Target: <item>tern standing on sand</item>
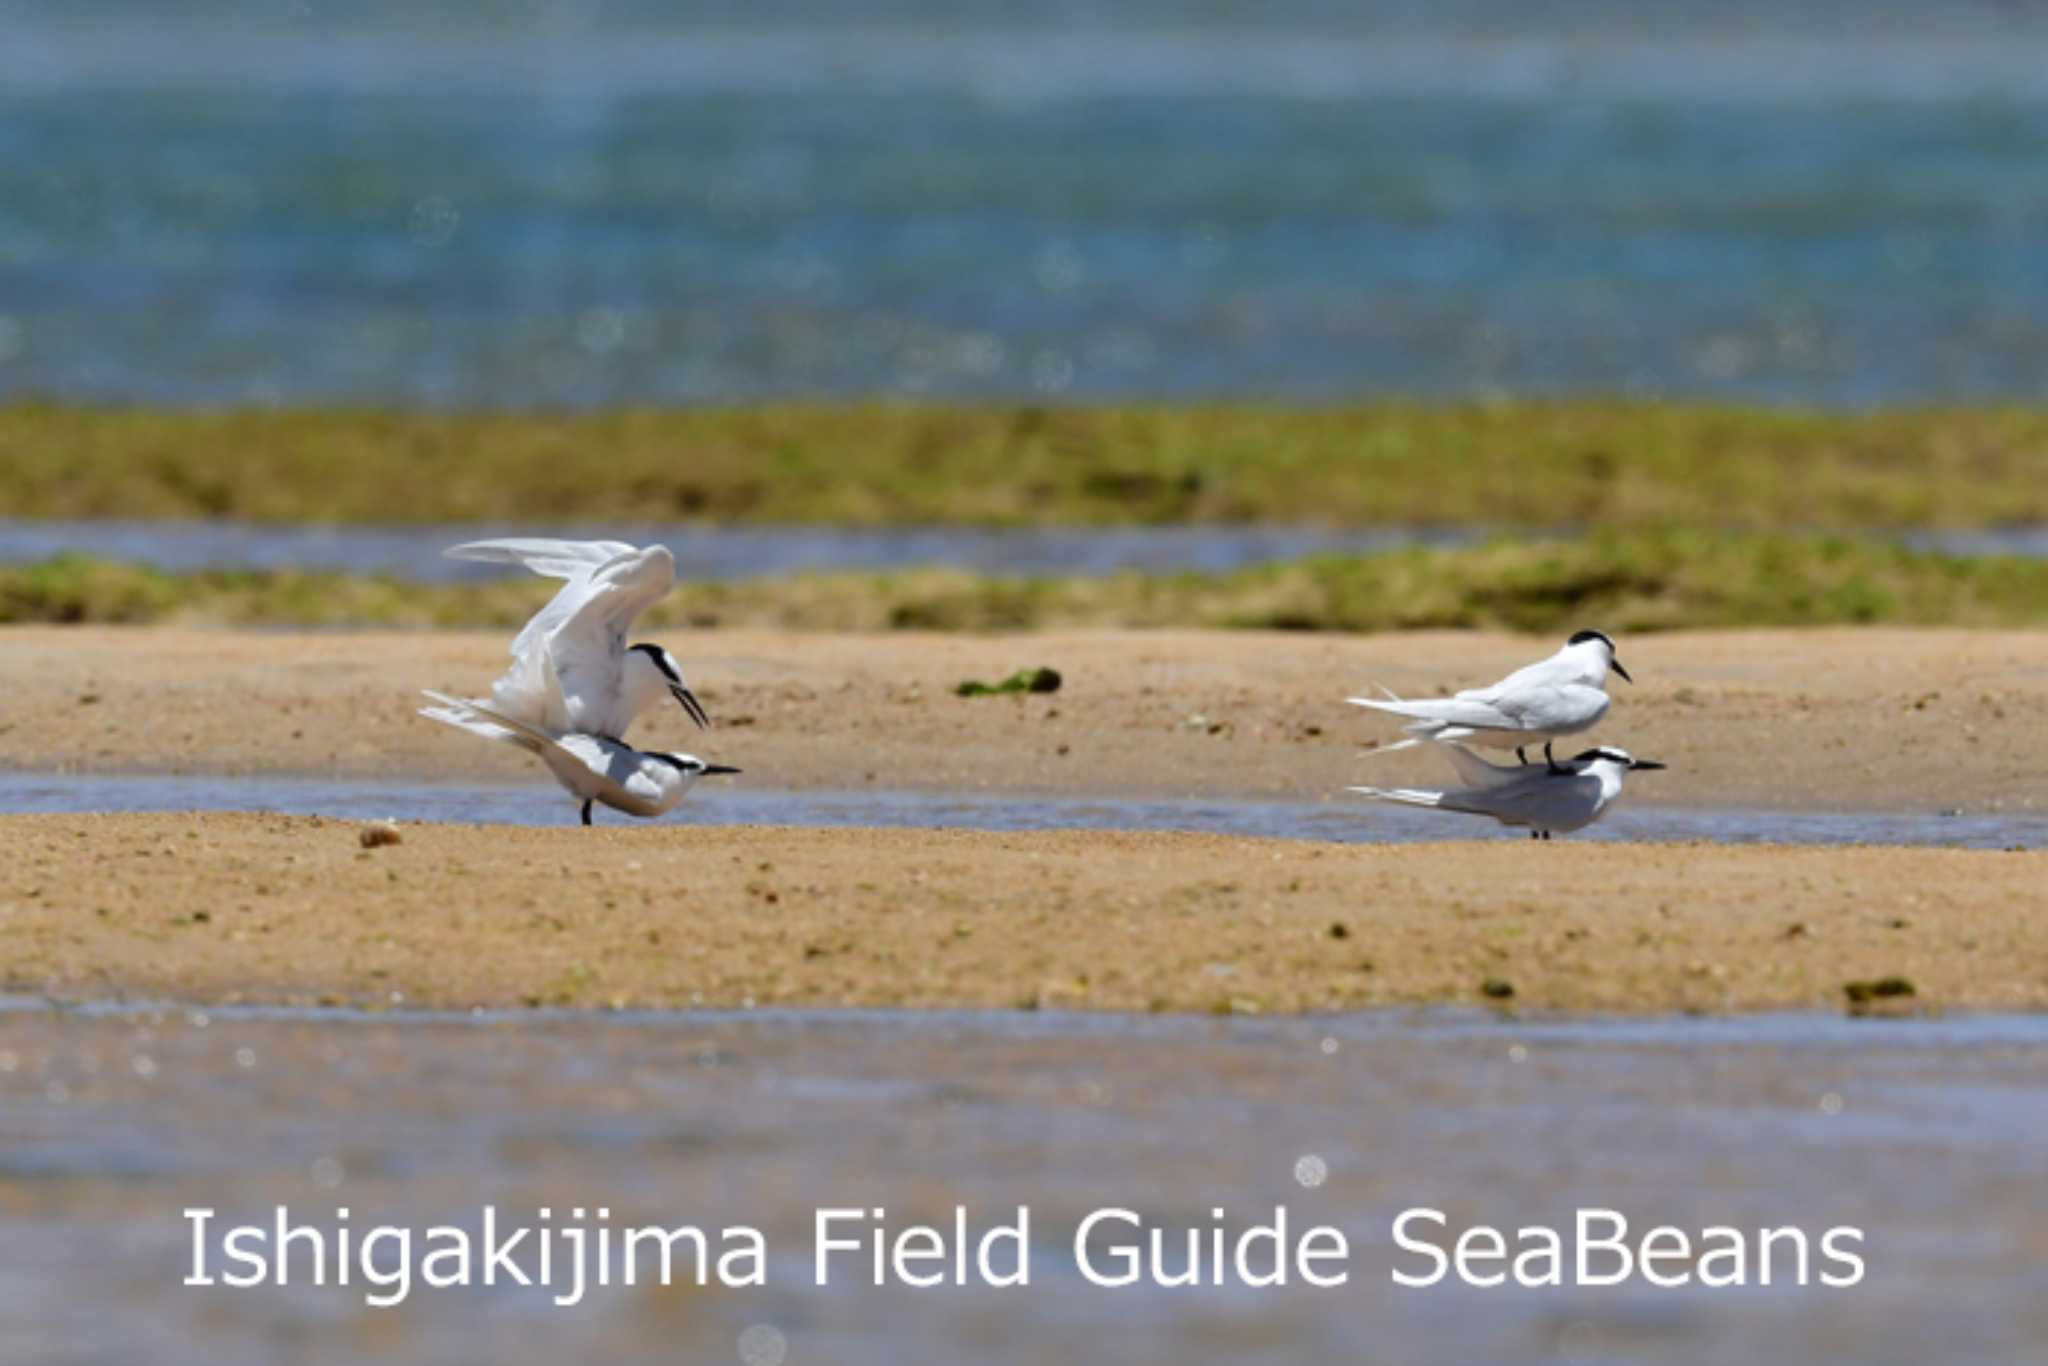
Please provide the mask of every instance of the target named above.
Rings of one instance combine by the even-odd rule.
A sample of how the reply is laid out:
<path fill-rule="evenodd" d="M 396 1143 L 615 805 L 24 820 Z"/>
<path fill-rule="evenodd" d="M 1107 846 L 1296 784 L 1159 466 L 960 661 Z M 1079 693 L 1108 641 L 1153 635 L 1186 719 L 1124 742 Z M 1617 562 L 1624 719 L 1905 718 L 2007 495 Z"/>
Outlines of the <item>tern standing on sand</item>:
<path fill-rule="evenodd" d="M 1579 830 L 1599 819 L 1621 794 L 1624 773 L 1666 768 L 1661 762 L 1633 759 L 1627 752 L 1609 747 L 1590 749 L 1561 764 L 1502 766 L 1490 763 L 1454 740 L 1443 746 L 1468 786 L 1448 791 L 1354 787 L 1349 790 L 1386 802 L 1488 816 L 1507 826 L 1530 828 L 1531 838 L 1549 839 L 1553 832 Z"/>
<path fill-rule="evenodd" d="M 421 709 L 420 714 L 486 738 L 512 744 L 540 757 L 563 787 L 581 800 L 581 824 L 591 826 L 594 802 L 631 815 L 652 818 L 673 809 L 702 776 L 739 773 L 740 769 L 708 763 L 692 755 L 638 750 L 610 738 L 578 733 L 556 735 L 480 704 L 428 690 L 424 694 L 438 705 Z"/>
<path fill-rule="evenodd" d="M 539 575 L 566 580 L 551 602 L 527 623 L 510 647 L 514 663 L 493 686 L 491 704 L 496 713 L 551 735 L 585 734 L 619 742 L 636 719 L 665 698 L 674 698 L 700 727 L 708 726 L 708 715 L 686 684 L 674 656 L 658 644 L 626 644 L 634 618 L 673 587 L 675 568 L 672 552 L 660 545 L 638 548 L 622 542 L 514 538 L 459 544 L 443 553 L 453 559 L 520 565 Z"/>
<path fill-rule="evenodd" d="M 1520 760 L 1524 746 L 1542 740 L 1547 761 L 1556 769 L 1550 746 L 1553 739 L 1586 731 L 1599 722 L 1611 703 L 1605 687 L 1610 671 L 1631 682 L 1632 678 L 1616 657 L 1615 643 L 1601 630 L 1581 630 L 1553 655 L 1519 670 L 1489 687 L 1464 691 L 1448 698 L 1404 700 L 1389 693 L 1385 699 L 1353 697 L 1351 703 L 1412 719 L 1405 729 L 1413 738 L 1382 747 L 1382 751 L 1406 748 L 1426 740 L 1461 741 L 1514 750 Z"/>

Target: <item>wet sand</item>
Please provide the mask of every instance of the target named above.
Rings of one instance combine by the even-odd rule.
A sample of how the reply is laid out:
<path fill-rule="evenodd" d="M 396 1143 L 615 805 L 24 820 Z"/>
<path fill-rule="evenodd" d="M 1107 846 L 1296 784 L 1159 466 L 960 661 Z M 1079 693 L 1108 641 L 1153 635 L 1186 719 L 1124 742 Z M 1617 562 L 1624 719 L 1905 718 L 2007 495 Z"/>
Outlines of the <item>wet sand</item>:
<path fill-rule="evenodd" d="M 1545 1010 L 1652 1012 L 1844 1007 L 1846 983 L 1898 977 L 1914 986 L 1907 1009 L 2048 1008 L 2048 917 L 2040 912 L 2048 853 L 1888 848 L 1482 842 L 1383 846 L 1115 831 L 1013 833 L 649 825 L 595 829 L 412 824 L 399 845 L 363 849 L 357 824 L 320 818 L 221 814 L 21 816 L 1 820 L 0 923 L 9 944 L 0 989 L 60 998 L 465 1007 L 905 1006 L 1245 1013 L 1321 1011 L 1446 1002 Z"/>
<path fill-rule="evenodd" d="M 1361 760 L 1361 745 L 1395 737 L 1398 727 L 1343 700 L 1380 682 L 1406 695 L 1485 684 L 1557 643 L 1489 633 L 1418 633 L 1364 637 L 1216 632 L 1050 632 L 1023 636 L 814 634 L 737 630 L 674 634 L 669 639 L 718 725 L 702 733 L 669 708 L 633 735 L 637 743 L 715 756 L 774 788 L 1040 792 L 1050 794 L 1317 799 L 1359 782 L 1436 783 L 1444 776 L 1437 756 L 1412 752 Z M 1873 629 L 1678 633 L 1623 640 L 1623 658 L 1640 684 L 1615 684 L 1616 706 L 1592 738 L 1672 763 L 1674 771 L 1633 788 L 1629 800 L 1683 805 L 1880 810 L 2048 811 L 2048 633 Z M 0 767 L 109 771 L 314 773 L 546 782 L 529 759 L 440 728 L 413 715 L 420 686 L 481 694 L 504 664 L 504 636 L 472 633 L 273 633 L 137 628 L 0 629 Z M 958 699 L 953 685 L 1039 664 L 1061 670 L 1066 685 L 1052 696 Z"/>

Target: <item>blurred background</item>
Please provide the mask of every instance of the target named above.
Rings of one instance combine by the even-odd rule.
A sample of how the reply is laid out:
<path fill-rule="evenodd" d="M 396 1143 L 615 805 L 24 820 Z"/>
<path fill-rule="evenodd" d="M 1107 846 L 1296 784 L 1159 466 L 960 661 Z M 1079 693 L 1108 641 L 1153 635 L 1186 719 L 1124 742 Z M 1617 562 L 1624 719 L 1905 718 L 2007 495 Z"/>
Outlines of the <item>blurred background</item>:
<path fill-rule="evenodd" d="M 2036 397 L 2048 372 L 2048 8 L 2018 0 L 1636 0 L 1037 0 L 699 0 L 9 0 L 0 52 L 0 396 L 181 405 L 324 403 L 510 409 L 884 395 L 1053 399 L 1531 395 L 1681 396 L 1843 406 Z"/>
<path fill-rule="evenodd" d="M 640 626 L 676 644 L 756 789 L 702 799 L 703 824 L 561 863 L 561 884 L 608 895 L 590 927 L 698 900 L 628 851 L 721 849 L 719 823 L 792 818 L 791 788 L 861 787 L 845 808 L 885 824 L 947 784 L 1054 822 L 1186 823 L 1187 809 L 1125 800 L 1158 788 L 1211 805 L 1261 757 L 1296 834 L 1385 836 L 1329 797 L 1358 776 L 1342 639 L 1310 705 L 1273 682 L 1275 638 L 1204 636 L 1159 663 L 1141 637 L 1118 668 L 976 632 L 1082 627 L 1379 630 L 1939 626 L 1875 655 L 1856 632 L 1694 647 L 1695 672 L 1648 663 L 1623 709 L 1678 737 L 1666 832 L 2039 847 L 2041 669 L 2017 630 L 1952 649 L 1957 625 L 2035 629 L 2048 606 L 2048 2 L 1966 0 L 0 0 L 0 812 L 48 822 L 3 869 L 62 929 L 17 933 L 3 975 L 34 990 L 56 945 L 244 932 L 254 897 L 306 925 L 263 960 L 378 964 L 372 995 L 299 1009 L 268 969 L 206 1008 L 152 1010 L 95 960 L 83 1008 L 0 997 L 0 1307 L 8 1366 L 520 1361 L 901 1362 L 1338 1361 L 1985 1363 L 2047 1359 L 2043 1017 L 1883 1025 L 1812 1015 L 1534 1022 L 1492 1015 L 1503 961 L 1589 976 L 1601 961 L 1526 905 L 1501 924 L 1416 881 L 1477 939 L 1455 967 L 1488 1010 L 1250 1019 L 1235 961 L 1201 969 L 1218 1018 L 1041 1011 L 1040 965 L 1013 965 L 1021 1009 L 913 1014 L 695 1008 L 722 999 L 694 928 L 631 950 L 689 965 L 649 1014 L 622 1014 L 578 923 L 523 1008 L 473 1019 L 407 1011 L 408 973 L 450 969 L 394 930 L 289 909 L 320 863 L 247 864 L 225 844 L 73 844 L 135 806 L 463 814 L 451 778 L 542 823 L 569 816 L 524 762 L 422 737 L 414 686 L 481 687 L 549 584 L 455 578 L 444 545 L 529 527 L 673 543 L 685 580 Z M 619 1292 L 574 1315 L 506 1290 L 367 1311 L 347 1292 L 194 1295 L 176 1284 L 183 1205 L 354 1207 L 358 1227 L 605 1199 L 644 1219 L 766 1222 L 784 1258 L 761 1294 Z M 1342 1293 L 1089 1293 L 1049 1255 L 1037 1296 L 814 1293 L 803 1285 L 807 1210 L 835 1202 L 941 1219 L 958 1200 L 986 1215 L 1031 1202 L 1045 1228 L 1112 1201 L 1182 1225 L 1289 1203 L 1352 1234 L 1360 1279 Z M 1421 1202 L 1514 1228 L 1586 1203 L 1685 1226 L 1866 1223 L 1879 1230 L 1868 1293 L 1398 1294 L 1385 1277 L 1390 1216 Z M 1919 965 L 1910 924 L 1981 914 L 1980 1000 L 2038 999 L 1989 908 L 1798 865 L 1753 889 L 1789 923 L 1739 976 L 1819 953 L 1847 980 Z M 1430 691 L 1491 681 L 1443 638 L 1385 644 Z M 962 701 L 956 682 L 1044 663 L 1070 679 L 1056 700 Z M 1337 922 L 1312 942 L 1378 1002 L 1377 938 Z M 1173 913 L 1273 924 L 1234 882 L 1190 890 Z M 233 889 L 187 919 L 156 903 L 175 866 Z M 1786 821 L 1815 792 L 1889 823 Z M 1754 811 L 1683 805 L 1713 766 Z M 880 857 L 916 916 L 958 909 Z M 1723 964 L 1698 960 L 1674 1000 L 1718 1001 Z M 1792 917 L 1833 897 L 1861 918 L 1837 935 Z M 876 631 L 963 631 L 914 658 Z M 1023 757 L 963 768 L 986 737 Z M 307 630 L 429 626 L 394 640 Z"/>

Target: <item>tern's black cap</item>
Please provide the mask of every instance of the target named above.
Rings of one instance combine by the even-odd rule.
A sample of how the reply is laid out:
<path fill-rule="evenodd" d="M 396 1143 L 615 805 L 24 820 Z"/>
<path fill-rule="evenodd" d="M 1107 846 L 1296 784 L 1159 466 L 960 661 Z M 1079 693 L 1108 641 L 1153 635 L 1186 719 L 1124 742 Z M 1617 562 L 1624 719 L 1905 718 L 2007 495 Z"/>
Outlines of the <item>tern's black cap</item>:
<path fill-rule="evenodd" d="M 648 643 L 637 643 L 628 648 L 646 654 L 660 673 L 672 683 L 681 683 L 680 678 L 671 664 L 665 650 L 659 645 Z"/>

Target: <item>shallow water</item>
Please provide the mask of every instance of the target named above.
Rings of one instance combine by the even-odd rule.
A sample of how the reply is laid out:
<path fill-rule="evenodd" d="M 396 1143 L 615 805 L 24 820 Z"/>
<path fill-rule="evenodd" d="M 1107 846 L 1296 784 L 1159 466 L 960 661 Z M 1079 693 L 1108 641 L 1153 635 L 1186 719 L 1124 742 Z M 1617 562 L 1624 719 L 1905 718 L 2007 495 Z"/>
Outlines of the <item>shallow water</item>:
<path fill-rule="evenodd" d="M 2048 526 L 2015 526 L 1974 530 L 1910 532 L 1899 539 L 1911 549 L 1935 551 L 1956 556 L 2008 555 L 2035 558 L 2048 558 Z"/>
<path fill-rule="evenodd" d="M 455 582 L 519 576 L 519 567 L 452 560 L 442 554 L 448 546 L 486 536 L 545 536 L 667 544 L 676 556 L 679 577 L 690 579 L 729 579 L 804 572 L 876 570 L 932 565 L 1011 575 L 1104 575 L 1123 570 L 1221 572 L 1324 553 L 1368 553 L 1412 545 L 1455 544 L 1479 539 L 1481 532 L 1429 529 L 1166 526 L 1154 527 L 1006 529 L 959 527 L 890 528 L 648 526 L 481 528 L 473 525 L 406 527 L 329 527 L 221 522 L 43 521 L 0 520 L 0 563 L 35 563 L 66 551 L 149 565 L 172 573 L 218 568 L 325 570 L 389 574 L 420 582 Z"/>
<path fill-rule="evenodd" d="M 1003 831 L 1055 829 L 1170 830 L 1353 843 L 1408 843 L 1453 838 L 1526 839 L 1483 820 L 1376 804 L 1341 794 L 1320 802 L 1007 796 L 896 791 L 774 791 L 722 783 L 704 786 L 665 820 L 684 825 L 951 828 Z M 545 786 L 493 786 L 256 777 L 141 775 L 103 776 L 0 771 L 0 814 L 40 812 L 255 810 L 346 818 L 551 825 L 576 823 L 575 805 Z M 1615 841 L 1906 845 L 1998 849 L 2048 847 L 2048 819 L 1959 814 L 1784 811 L 1637 806 L 1619 806 L 1597 826 L 1570 838 Z M 628 819 L 600 811 L 599 822 Z"/>
<path fill-rule="evenodd" d="M 1220 573 L 1319 554 L 1367 554 L 1405 547 L 1470 544 L 1487 538 L 1487 530 L 1393 527 L 1329 530 L 1299 527 L 1169 526 L 1019 529 L 958 527 L 893 528 L 629 526 L 492 528 L 486 533 L 474 525 L 330 527 L 222 522 L 34 521 L 0 519 L 0 564 L 36 563 L 66 552 L 143 564 L 176 574 L 216 568 L 381 573 L 419 582 L 462 582 L 517 576 L 517 567 L 450 560 L 444 548 L 482 535 L 612 539 L 669 545 L 684 580 L 748 578 L 781 574 L 939 566 L 1002 575 L 1099 576 L 1123 571 Z M 1968 556 L 2007 555 L 2048 558 L 2048 527 L 1908 532 L 1899 539 L 1915 548 Z"/>
<path fill-rule="evenodd" d="M 1993 1016 L 1896 1024 L 1797 1016 L 1721 1020 L 1519 1022 L 1458 1011 L 1265 1021 L 968 1012 L 478 1017 L 263 1010 L 51 1009 L 13 1001 L 0 1018 L 0 1283 L 12 1359 L 36 1363 L 623 1362 L 742 1360 L 741 1333 L 773 1327 L 792 1362 L 1308 1362 L 1987 1363 L 2039 1360 L 2048 1341 L 2036 1200 L 2048 1177 L 2048 1019 Z M 604 1205 L 617 1225 L 749 1223 L 768 1239 L 768 1286 L 715 1292 L 598 1291 L 579 1308 L 548 1309 L 538 1291 L 417 1290 L 402 1310 L 364 1309 L 359 1291 L 306 1286 L 252 1291 L 186 1289 L 189 1207 L 216 1208 L 220 1221 L 266 1221 L 284 1203 L 298 1224 L 326 1223 L 476 1226 L 487 1202 L 509 1219 Z M 1852 1290 L 1397 1289 L 1391 1220 L 1424 1204 L 1492 1225 L 1568 1224 L 1575 1207 L 1614 1207 L 1637 1225 L 1862 1227 L 1870 1279 Z M 1350 1239 L 1352 1282 L 1338 1290 L 1092 1289 L 1074 1273 L 1070 1236 L 1087 1210 L 1119 1205 L 1173 1228 L 1270 1218 L 1275 1204 Z M 893 1221 L 947 1221 L 958 1203 L 979 1228 L 1031 1208 L 1033 1285 L 1021 1290 L 906 1290 L 812 1283 L 812 1212 L 822 1205 L 887 1209 Z"/>
<path fill-rule="evenodd" d="M 451 3 L 321 5 L 253 0 L 14 0 L 0 52 L 0 392 L 139 402 L 347 402 L 529 407 L 887 393 L 1025 397 L 1535 393 L 1683 394 L 1845 405 L 2038 396 L 2047 337 L 2044 22 L 2036 7 L 1793 0 L 1782 4 L 1246 3 L 877 4 Z"/>

